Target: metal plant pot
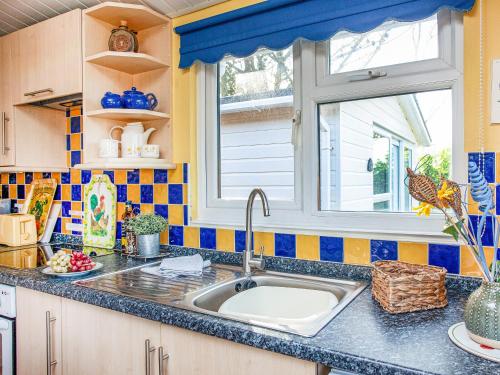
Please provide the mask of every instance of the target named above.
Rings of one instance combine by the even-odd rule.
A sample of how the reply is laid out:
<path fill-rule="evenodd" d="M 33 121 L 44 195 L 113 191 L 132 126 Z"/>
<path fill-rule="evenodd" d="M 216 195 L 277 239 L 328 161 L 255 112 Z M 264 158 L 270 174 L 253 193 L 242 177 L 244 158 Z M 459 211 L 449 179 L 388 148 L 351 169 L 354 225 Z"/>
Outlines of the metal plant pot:
<path fill-rule="evenodd" d="M 482 285 L 470 295 L 465 308 L 465 323 L 468 333 L 472 340 L 480 344 L 486 345 L 500 350 L 500 283 L 493 283 L 483 281 Z"/>
<path fill-rule="evenodd" d="M 156 234 L 141 235 L 137 235 L 137 241 L 138 255 L 145 257 L 150 257 L 158 255 L 160 251 L 160 233 L 154 233 Z"/>

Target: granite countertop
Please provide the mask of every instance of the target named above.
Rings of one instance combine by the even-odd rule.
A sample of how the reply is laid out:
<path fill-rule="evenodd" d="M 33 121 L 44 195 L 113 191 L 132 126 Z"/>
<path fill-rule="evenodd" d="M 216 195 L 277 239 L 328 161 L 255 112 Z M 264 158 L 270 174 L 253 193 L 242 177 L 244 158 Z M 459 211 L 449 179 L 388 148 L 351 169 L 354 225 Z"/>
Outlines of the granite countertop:
<path fill-rule="evenodd" d="M 79 286 L 68 281 L 49 277 L 42 274 L 39 269 L 17 270 L 0 267 L 0 283 L 24 287 L 157 321 L 259 348 L 276 352 L 361 374 L 381 374 L 396 375 L 419 374 L 462 375 L 497 374 L 500 365 L 469 354 L 456 347 L 448 338 L 447 331 L 450 326 L 462 320 L 464 306 L 469 293 L 479 282 L 458 278 L 449 278 L 448 283 L 448 294 L 449 304 L 446 308 L 408 314 L 392 315 L 383 311 L 372 298 L 368 287 L 321 331 L 314 337 L 308 338 L 271 330 L 160 304 L 112 294 Z M 270 257 L 267 267 L 277 271 L 316 274 L 320 276 L 365 280 L 369 279 L 369 268 L 322 262 L 310 262 Z M 144 261 L 132 260 L 116 255 L 108 255 L 97 259 L 105 266 L 91 276 L 122 270 L 144 264 Z M 209 251 L 200 251 L 205 258 L 211 258 L 213 262 L 236 264 L 241 261 L 241 254 L 232 254 Z M 170 247 L 167 251 L 171 256 L 195 252 L 199 250 Z"/>

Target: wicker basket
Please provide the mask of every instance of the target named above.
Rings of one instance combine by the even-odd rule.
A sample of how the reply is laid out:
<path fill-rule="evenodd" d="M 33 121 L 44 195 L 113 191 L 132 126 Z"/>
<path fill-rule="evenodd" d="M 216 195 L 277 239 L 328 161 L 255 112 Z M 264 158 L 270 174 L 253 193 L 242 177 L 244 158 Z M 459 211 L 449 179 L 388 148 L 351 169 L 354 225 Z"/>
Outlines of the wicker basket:
<path fill-rule="evenodd" d="M 385 310 L 391 313 L 400 313 L 446 307 L 447 303 L 445 281 L 446 269 L 441 267 L 418 265 L 395 261 L 378 261 L 373 263 L 372 278 L 372 295 L 381 305 Z"/>

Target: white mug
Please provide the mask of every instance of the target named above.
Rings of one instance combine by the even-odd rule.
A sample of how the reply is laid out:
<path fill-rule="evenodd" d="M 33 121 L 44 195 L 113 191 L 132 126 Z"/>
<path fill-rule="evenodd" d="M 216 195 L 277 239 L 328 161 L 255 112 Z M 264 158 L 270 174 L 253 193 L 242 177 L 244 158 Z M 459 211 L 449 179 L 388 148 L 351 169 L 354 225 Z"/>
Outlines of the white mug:
<path fill-rule="evenodd" d="M 109 138 L 105 139 L 101 139 L 99 145 L 99 156 L 102 158 L 118 158 L 119 154 L 119 141 L 114 139 L 110 139 Z"/>
<path fill-rule="evenodd" d="M 160 149 L 159 145 L 155 144 L 146 144 L 142 146 L 141 153 L 141 157 L 146 158 L 159 158 L 160 154 Z"/>

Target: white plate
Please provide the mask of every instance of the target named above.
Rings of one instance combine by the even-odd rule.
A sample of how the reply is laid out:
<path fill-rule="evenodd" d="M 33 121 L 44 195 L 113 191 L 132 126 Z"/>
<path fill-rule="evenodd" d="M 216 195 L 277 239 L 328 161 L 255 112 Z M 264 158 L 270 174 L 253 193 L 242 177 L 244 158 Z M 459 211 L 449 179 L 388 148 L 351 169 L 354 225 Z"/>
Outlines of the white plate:
<path fill-rule="evenodd" d="M 449 328 L 448 334 L 452 342 L 459 347 L 464 350 L 470 353 L 483 358 L 496 362 L 500 362 L 500 350 L 496 349 L 490 349 L 482 347 L 481 345 L 473 341 L 469 336 L 464 322 L 462 322 L 454 325 Z"/>
<path fill-rule="evenodd" d="M 88 270 L 79 272 L 77 272 L 57 273 L 52 270 L 51 267 L 47 267 L 42 270 L 42 273 L 46 274 L 46 275 L 64 278 L 68 278 L 82 276 L 86 275 L 94 271 L 101 269 L 103 267 L 103 263 L 95 262 L 95 266 L 92 270 Z"/>

